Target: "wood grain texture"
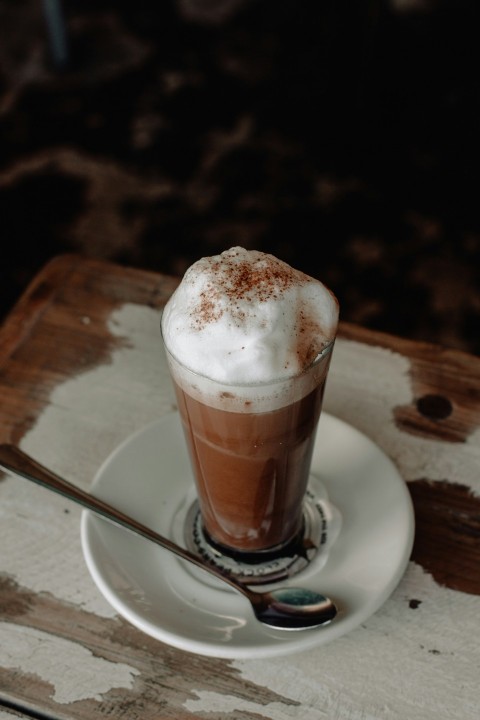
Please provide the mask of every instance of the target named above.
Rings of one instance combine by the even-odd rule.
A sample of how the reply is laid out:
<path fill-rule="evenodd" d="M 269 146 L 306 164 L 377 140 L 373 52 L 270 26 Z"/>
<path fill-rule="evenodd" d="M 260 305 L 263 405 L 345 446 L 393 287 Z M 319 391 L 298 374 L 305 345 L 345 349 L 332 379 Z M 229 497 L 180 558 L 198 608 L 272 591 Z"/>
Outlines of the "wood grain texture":
<path fill-rule="evenodd" d="M 3 410 L 0 421 L 0 438 L 5 441 L 19 442 L 46 403 L 50 390 L 65 379 L 107 360 L 116 341 L 106 329 L 106 320 L 114 309 L 127 302 L 160 309 L 178 282 L 173 278 L 160 278 L 156 275 L 90 260 L 81 262 L 78 257 L 66 255 L 53 259 L 34 280 L 0 328 L 0 375 Z"/>
<path fill-rule="evenodd" d="M 272 692 L 244 681 L 228 663 L 177 651 L 143 634 L 118 617 L 106 620 L 59 601 L 47 594 L 37 595 L 24 590 L 8 579 L 2 579 L 0 590 L 6 609 L 4 621 L 11 627 L 11 637 L 16 640 L 16 656 L 24 665 L 28 658 L 43 651 L 43 660 L 36 673 L 24 672 L 20 666 L 0 669 L 0 687 L 4 698 L 24 702 L 26 707 L 43 707 L 54 717 L 94 718 L 99 711 L 108 716 L 132 719 L 160 717 L 197 717 L 183 712 L 182 705 L 192 694 L 192 679 L 207 691 L 220 691 L 224 687 L 230 695 L 243 699 L 254 693 L 258 702 L 288 702 Z M 61 666 L 53 654 L 56 649 L 61 655 Z M 69 646 L 77 648 L 78 652 L 66 652 Z M 18 646 L 24 644 L 25 657 Z"/>
<path fill-rule="evenodd" d="M 21 480 L 7 476 L 0 482 L 0 698 L 14 707 L 56 718 L 84 719 L 103 715 L 130 719 L 187 718 L 231 718 L 235 720 L 308 718 L 389 718 L 420 717 L 425 720 L 474 719 L 478 709 L 478 648 L 475 640 L 480 609 L 478 570 L 480 558 L 479 536 L 480 458 L 479 406 L 480 360 L 474 356 L 341 324 L 325 398 L 325 409 L 366 433 L 391 457 L 408 483 L 414 503 L 417 527 L 412 562 L 393 596 L 367 623 L 332 644 L 290 658 L 265 661 L 223 661 L 180 651 L 150 638 L 119 617 L 99 594 L 86 569 L 79 542 L 79 510 Z M 14 441 L 53 469 L 87 488 L 97 467 L 124 438 L 171 408 L 173 399 L 159 337 L 159 311 L 177 284 L 177 279 L 68 255 L 49 262 L 20 300 L 0 330 L 0 441 Z"/>
<path fill-rule="evenodd" d="M 467 353 L 428 343 L 423 343 L 369 330 L 343 322 L 340 333 L 341 337 L 359 341 L 369 345 L 387 347 L 409 358 L 411 364 L 409 371 L 413 393 L 412 402 L 407 405 L 395 407 L 395 418 L 400 428 L 406 432 L 453 442 L 463 442 L 469 434 L 479 428 L 480 384 L 480 359 Z"/>
<path fill-rule="evenodd" d="M 416 536 L 412 557 L 442 585 L 474 594 L 480 594 L 480 541 L 479 526 L 480 512 L 479 485 L 461 485 L 462 478 L 477 476 L 480 444 L 479 426 L 480 416 L 480 360 L 475 356 L 427 343 L 414 342 L 382 333 L 374 333 L 344 323 L 340 336 L 375 347 L 388 348 L 408 359 L 409 402 L 394 405 L 392 409 L 395 425 L 401 432 L 414 437 L 427 448 L 431 440 L 430 460 L 432 464 L 437 448 L 436 443 L 442 443 L 444 455 L 450 454 L 452 461 L 443 463 L 443 473 L 438 478 L 412 477 L 409 486 L 415 508 Z M 421 472 L 426 470 L 419 462 Z"/>
<path fill-rule="evenodd" d="M 433 483 L 420 480 L 408 484 L 414 503 L 417 529 L 412 558 L 433 575 L 437 582 L 447 587 L 469 593 L 480 595 L 480 498 L 474 495 L 468 487 L 444 482 Z"/>

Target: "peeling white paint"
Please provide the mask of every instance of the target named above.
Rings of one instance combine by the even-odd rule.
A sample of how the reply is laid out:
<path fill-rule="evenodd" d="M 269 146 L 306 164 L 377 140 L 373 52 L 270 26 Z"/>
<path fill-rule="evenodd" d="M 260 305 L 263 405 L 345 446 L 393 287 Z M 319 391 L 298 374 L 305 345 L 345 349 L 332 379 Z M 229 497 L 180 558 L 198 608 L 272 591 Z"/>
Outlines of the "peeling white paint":
<path fill-rule="evenodd" d="M 247 711 L 272 720 L 308 719 L 375 720 L 403 720 L 408 717 L 417 720 L 477 720 L 480 697 L 478 685 L 480 662 L 477 637 L 480 612 L 480 598 L 440 588 L 419 566 L 411 563 L 404 578 L 390 600 L 361 627 L 329 644 L 295 655 L 265 660 L 231 661 L 244 680 L 270 690 L 279 696 L 277 701 L 265 705 L 252 698 L 247 700 L 212 692 L 196 691 L 197 699 L 186 701 L 184 705 L 188 711 L 208 716 L 208 712 L 234 712 Z M 421 600 L 420 605 L 414 610 L 408 605 L 411 599 Z"/>
<path fill-rule="evenodd" d="M 348 422 L 373 439 L 395 462 L 404 478 L 408 481 L 423 478 L 467 485 L 475 493 L 480 495 L 480 428 L 471 434 L 465 443 L 446 443 L 405 433 L 395 425 L 393 411 L 394 407 L 411 404 L 413 397 L 410 375 L 410 361 L 400 354 L 384 348 L 368 346 L 358 342 L 339 338 L 336 343 L 326 389 L 324 409 Z"/>
<path fill-rule="evenodd" d="M 171 410 L 175 402 L 160 333 L 160 311 L 138 305 L 128 304 L 112 313 L 108 323 L 108 331 L 121 342 L 104 364 L 79 374 L 56 387 L 51 394 L 49 405 L 43 410 L 35 425 L 22 440 L 22 448 L 56 471 L 82 486 L 88 488 L 94 474 L 103 460 L 130 434 Z M 77 322 L 83 323 L 80 315 Z"/>
<path fill-rule="evenodd" d="M 175 401 L 160 334 L 160 312 L 144 306 L 127 304 L 111 314 L 108 327 L 112 335 L 122 341 L 105 364 L 80 374 L 55 388 L 47 406 L 22 442 L 23 449 L 57 472 L 81 486 L 88 488 L 97 469 L 115 447 L 137 429 L 170 411 Z M 471 436 L 466 444 L 445 444 L 411 435 L 406 436 L 394 423 L 392 408 L 412 401 L 409 360 L 389 350 L 339 338 L 336 343 L 325 398 L 325 410 L 347 421 L 374 439 L 395 462 L 406 480 L 423 478 L 463 482 L 480 494 L 480 451 L 479 434 Z M 10 496 L 16 512 L 23 514 L 28 527 L 28 534 L 2 558 L 2 570 L 12 575 L 21 586 L 37 592 L 45 591 L 103 616 L 111 616 L 115 613 L 98 592 L 85 568 L 79 542 L 79 512 L 72 508 L 68 516 L 64 512 L 67 502 L 52 496 L 47 505 L 40 496 L 45 490 L 27 487 L 21 492 L 3 487 L 0 511 L 3 533 L 18 533 L 18 520 L 8 501 Z M 29 551 L 26 542 L 36 549 L 35 559 Z M 86 319 L 79 314 L 77 321 L 82 325 Z M 51 558 L 51 546 L 57 548 Z"/>
<path fill-rule="evenodd" d="M 129 304 L 112 313 L 108 326 L 110 333 L 124 342 L 115 350 L 107 363 L 80 374 L 56 387 L 51 394 L 50 401 L 21 443 L 22 449 L 59 474 L 82 487 L 88 489 L 99 466 L 126 437 L 171 410 L 175 401 L 160 334 L 160 312 L 143 306 Z M 0 517 L 2 528 L 2 543 L 0 547 L 0 568 L 21 586 L 35 592 L 48 592 L 60 599 L 77 605 L 100 616 L 113 617 L 116 613 L 100 594 L 86 568 L 80 546 L 80 510 L 67 501 L 33 485 L 22 479 L 14 478 L 3 481 L 1 490 Z M 77 319 L 80 325 L 86 321 L 80 314 Z"/>
<path fill-rule="evenodd" d="M 88 650 L 80 645 L 34 629 L 0 622 L 0 665 L 5 668 L 17 669 L 24 674 L 31 673 L 53 686 L 52 695 L 54 701 L 60 704 L 65 704 L 87 699 L 101 700 L 103 695 L 114 688 L 132 688 L 135 680 L 140 671 L 123 663 L 115 663 L 96 657 Z"/>
<path fill-rule="evenodd" d="M 247 712 L 275 720 L 303 719 L 400 720 L 409 716 L 418 720 L 477 720 L 480 699 L 478 690 L 479 658 L 477 643 L 480 598 L 439 587 L 421 568 L 411 563 L 395 593 L 365 625 L 326 646 L 285 658 L 231 662 L 245 680 L 278 694 L 278 699 L 264 706 L 253 697 L 244 700 L 221 693 L 197 691 L 197 699 L 189 699 L 184 706 L 189 712 L 223 715 Z M 158 312 L 142 306 L 126 305 L 113 314 L 108 326 L 112 335 L 125 341 L 105 364 L 81 374 L 54 389 L 48 405 L 22 442 L 22 448 L 62 475 L 86 488 L 103 460 L 131 433 L 171 410 L 174 397 L 161 342 Z M 345 420 L 373 439 L 396 462 L 405 480 L 423 478 L 461 482 L 480 494 L 480 431 L 470 436 L 466 443 L 443 443 L 406 434 L 396 427 L 391 408 L 412 402 L 409 360 L 398 353 L 338 338 L 334 353 L 325 400 L 325 410 Z M 67 501 L 52 495 L 45 503 L 45 491 L 16 478 L 1 483 L 0 521 L 2 528 L 0 567 L 22 586 L 36 592 L 46 592 L 104 617 L 115 615 L 90 578 L 81 554 L 78 510 L 72 507 L 66 515 Z M 0 625 L 0 665 L 38 674 L 55 687 L 55 701 L 64 703 L 88 697 L 98 698 L 112 687 L 132 687 L 136 669 L 100 660 L 81 647 L 30 629 L 4 624 Z M 409 607 L 411 597 L 422 601 L 417 610 Z M 461 684 L 452 685 L 453 678 L 462 678 Z M 79 314 L 78 324 L 86 322 Z"/>

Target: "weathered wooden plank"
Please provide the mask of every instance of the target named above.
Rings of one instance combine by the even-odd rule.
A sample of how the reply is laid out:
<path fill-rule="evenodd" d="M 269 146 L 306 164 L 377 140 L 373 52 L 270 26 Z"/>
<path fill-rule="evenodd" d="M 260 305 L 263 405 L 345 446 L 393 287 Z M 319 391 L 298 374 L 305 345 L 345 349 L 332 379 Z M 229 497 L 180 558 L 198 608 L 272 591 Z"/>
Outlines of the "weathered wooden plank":
<path fill-rule="evenodd" d="M 281 701 L 278 695 L 241 679 L 236 671 L 225 662 L 176 651 L 143 634 L 118 617 L 102 618 L 62 602 L 47 593 L 37 594 L 19 587 L 12 581 L 4 578 L 1 584 L 1 595 L 5 602 L 4 619 L 0 624 L 0 637 L 2 641 L 2 670 L 0 674 L 0 685 L 4 698 L 21 698 L 26 705 L 47 708 L 54 716 L 86 718 L 93 717 L 100 712 L 120 718 L 158 717 L 159 709 L 163 717 L 197 716 L 183 711 L 183 703 L 196 697 L 191 687 L 193 678 L 205 691 L 217 692 L 223 687 L 229 695 L 244 698 L 254 694 L 259 702 Z"/>
<path fill-rule="evenodd" d="M 120 619 L 97 591 L 85 567 L 79 543 L 79 510 L 16 477 L 0 480 L 0 697 L 56 718 L 89 718 L 100 714 L 117 718 L 306 718 L 422 718 L 430 720 L 477 718 L 479 658 L 476 640 L 480 605 L 477 569 L 479 565 L 478 521 L 480 444 L 479 419 L 480 359 L 343 324 L 336 345 L 324 408 L 368 434 L 394 460 L 411 489 L 416 511 L 417 535 L 411 565 L 393 596 L 366 624 L 332 644 L 288 658 L 245 661 L 223 661 L 179 651 L 150 638 Z M 42 462 L 86 488 L 100 464 L 125 436 L 172 409 L 174 399 L 159 336 L 159 312 L 177 280 L 65 255 L 44 268 L 0 331 L 0 440 L 12 439 Z"/>
<path fill-rule="evenodd" d="M 352 339 L 352 330 L 348 327 L 335 348 L 325 405 L 326 409 L 349 422 L 367 434 L 390 455 L 409 484 L 416 512 L 416 538 L 412 558 L 418 562 L 440 582 L 450 587 L 479 595 L 480 542 L 478 521 L 480 506 L 480 430 L 479 426 L 480 360 L 466 354 L 376 334 L 374 345 L 369 333 L 359 329 L 357 334 L 362 338 L 362 343 Z M 423 376 L 428 375 L 428 385 L 420 383 L 417 366 L 419 358 L 428 370 L 422 370 Z M 448 412 L 438 412 L 442 408 L 449 408 Z"/>

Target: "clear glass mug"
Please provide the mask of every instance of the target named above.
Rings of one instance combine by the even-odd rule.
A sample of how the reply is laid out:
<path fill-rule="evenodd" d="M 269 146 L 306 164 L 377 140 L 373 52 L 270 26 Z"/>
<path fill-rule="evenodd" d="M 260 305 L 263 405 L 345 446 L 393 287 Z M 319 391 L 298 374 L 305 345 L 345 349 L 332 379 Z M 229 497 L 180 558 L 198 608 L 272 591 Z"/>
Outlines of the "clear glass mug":
<path fill-rule="evenodd" d="M 248 559 L 281 555 L 285 548 L 298 539 L 303 523 L 303 505 L 309 478 L 312 456 L 334 341 L 332 341 L 303 373 L 292 378 L 260 383 L 236 385 L 222 383 L 190 371 L 166 349 L 167 358 L 192 466 L 204 532 L 208 541 L 223 554 Z"/>

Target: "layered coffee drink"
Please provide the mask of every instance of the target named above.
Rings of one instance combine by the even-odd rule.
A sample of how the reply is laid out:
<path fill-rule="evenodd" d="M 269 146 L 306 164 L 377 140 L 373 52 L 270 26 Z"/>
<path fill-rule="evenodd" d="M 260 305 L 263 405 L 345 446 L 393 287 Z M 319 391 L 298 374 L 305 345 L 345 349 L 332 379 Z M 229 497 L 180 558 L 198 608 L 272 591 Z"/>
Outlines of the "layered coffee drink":
<path fill-rule="evenodd" d="M 205 536 L 220 552 L 253 557 L 257 554 L 282 552 L 302 531 L 302 511 L 325 384 L 338 322 L 338 302 L 332 293 L 319 281 L 295 269 L 271 255 L 236 247 L 216 256 L 202 258 L 191 266 L 167 304 L 162 315 L 162 332 L 194 475 Z"/>

